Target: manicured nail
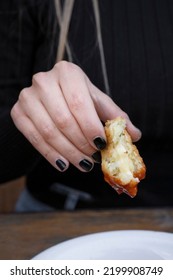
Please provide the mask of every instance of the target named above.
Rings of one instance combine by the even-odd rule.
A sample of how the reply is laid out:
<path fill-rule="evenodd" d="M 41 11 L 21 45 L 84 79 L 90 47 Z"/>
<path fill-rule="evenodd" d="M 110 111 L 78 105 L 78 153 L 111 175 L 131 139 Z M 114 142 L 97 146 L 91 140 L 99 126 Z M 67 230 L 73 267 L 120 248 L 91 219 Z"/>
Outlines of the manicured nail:
<path fill-rule="evenodd" d="M 66 164 L 60 159 L 59 158 L 56 162 L 57 167 L 62 171 L 64 171 L 66 167 Z"/>
<path fill-rule="evenodd" d="M 90 171 L 93 167 L 93 163 L 87 160 L 88 159 L 84 159 L 79 162 L 80 167 L 81 167 L 86 171 Z"/>
<path fill-rule="evenodd" d="M 99 151 L 95 152 L 92 156 L 92 158 L 93 158 L 95 162 L 100 163 L 101 163 L 101 153 Z"/>
<path fill-rule="evenodd" d="M 97 148 L 97 149 L 101 150 L 105 148 L 106 146 L 106 142 L 104 138 L 100 137 L 96 137 L 93 141 L 94 143 Z"/>

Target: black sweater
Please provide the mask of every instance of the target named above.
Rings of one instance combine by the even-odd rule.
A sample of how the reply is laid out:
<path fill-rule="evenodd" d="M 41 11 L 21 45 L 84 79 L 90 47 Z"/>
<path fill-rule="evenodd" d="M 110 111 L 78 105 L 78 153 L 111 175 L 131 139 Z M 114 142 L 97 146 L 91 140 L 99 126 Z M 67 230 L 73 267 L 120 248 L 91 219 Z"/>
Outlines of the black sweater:
<path fill-rule="evenodd" d="M 43 159 L 17 130 L 14 126 L 9 114 L 11 106 L 16 100 L 21 89 L 26 86 L 30 85 L 33 73 L 50 69 L 54 64 L 58 34 L 58 29 L 52 0 L 36 1 L 4 1 L 0 5 L 0 58 L 0 146 L 0 182 L 10 180 L 25 174 L 27 178 L 27 186 L 34 195 L 44 201 L 54 206 L 61 207 L 64 200 L 50 191 L 49 186 L 54 182 L 59 182 L 92 193 L 95 198 L 92 207 L 104 207 L 156 205 L 173 205 L 172 175 L 173 137 L 172 123 L 173 91 L 173 2 L 169 0 L 99 0 L 103 40 L 108 76 L 112 97 L 117 104 L 128 113 L 134 124 L 142 130 L 143 137 L 137 144 L 147 166 L 147 178 L 140 183 L 137 197 L 133 200 L 124 195 L 120 197 L 104 182 L 100 169 L 100 165 L 96 165 L 92 172 L 82 173 L 72 166 L 64 173 L 58 172 Z M 69 33 L 69 41 L 73 56 L 73 61 L 80 66 L 97 86 L 104 91 L 104 86 L 99 53 L 96 38 L 95 23 L 91 0 L 76 0 L 72 17 Z M 79 203 L 79 207 L 88 207 L 84 204 Z"/>
<path fill-rule="evenodd" d="M 55 9 L 53 1 L 43 0 L 29 0 L 24 1 L 16 0 L 4 0 L 0 2 L 0 129 L 0 183 L 13 179 L 28 173 L 39 156 L 37 152 L 33 148 L 18 131 L 11 120 L 10 113 L 12 106 L 17 100 L 19 94 L 22 89 L 23 88 L 31 85 L 32 75 L 37 72 L 51 69 L 55 61 L 57 42 L 58 37 L 57 34 L 58 31 L 57 22 L 55 22 Z"/>

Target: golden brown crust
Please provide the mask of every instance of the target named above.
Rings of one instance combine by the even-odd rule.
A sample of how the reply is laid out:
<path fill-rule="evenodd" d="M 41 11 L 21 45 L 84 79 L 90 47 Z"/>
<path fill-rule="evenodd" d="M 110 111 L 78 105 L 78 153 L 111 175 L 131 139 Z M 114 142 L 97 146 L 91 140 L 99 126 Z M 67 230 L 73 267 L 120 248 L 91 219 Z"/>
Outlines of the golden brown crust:
<path fill-rule="evenodd" d="M 146 171 L 146 167 L 141 156 L 139 154 L 137 147 L 133 144 L 130 136 L 126 129 L 126 121 L 121 117 L 117 117 L 116 119 L 107 121 L 105 125 L 105 131 L 107 139 L 107 145 L 105 149 L 101 151 L 102 159 L 102 169 L 104 176 L 105 181 L 109 183 L 117 192 L 119 194 L 124 192 L 133 198 L 137 193 L 137 186 L 140 181 L 145 178 Z"/>

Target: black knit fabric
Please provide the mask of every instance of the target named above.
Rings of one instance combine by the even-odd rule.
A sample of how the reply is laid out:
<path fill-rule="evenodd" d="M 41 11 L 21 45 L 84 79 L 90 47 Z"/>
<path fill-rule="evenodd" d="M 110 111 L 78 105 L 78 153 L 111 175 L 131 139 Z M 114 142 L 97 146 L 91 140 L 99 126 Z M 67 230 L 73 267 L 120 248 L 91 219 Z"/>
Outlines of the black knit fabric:
<path fill-rule="evenodd" d="M 55 13 L 54 1 L 43 0 L 34 0 L 26 1 L 14 0 L 6 1 L 4 0 L 0 2 L 0 148 L 0 183 L 11 180 L 28 173 L 33 168 L 40 157 L 36 151 L 21 134 L 15 127 L 10 116 L 10 111 L 13 105 L 17 100 L 19 93 L 23 88 L 31 85 L 32 76 L 35 72 L 50 70 L 53 66 L 55 61 L 58 36 L 58 28 Z"/>
<path fill-rule="evenodd" d="M 9 6 L 10 11 L 17 11 L 20 28 L 15 25 L 15 20 L 8 20 L 11 41 L 7 45 L 9 49 L 8 57 L 1 39 L 0 40 L 0 90 L 0 104 L 2 113 L 0 121 L 1 128 L 0 137 L 1 144 L 0 157 L 0 182 L 13 178 L 23 174 L 27 174 L 27 186 L 32 194 L 43 201 L 58 208 L 62 208 L 66 197 L 51 192 L 50 185 L 56 181 L 84 191 L 89 192 L 93 195 L 94 199 L 91 205 L 80 201 L 77 207 L 91 207 L 164 206 L 173 205 L 172 170 L 173 146 L 172 114 L 173 101 L 173 2 L 169 0 L 99 0 L 103 41 L 109 82 L 112 96 L 115 102 L 128 113 L 134 124 L 142 130 L 143 137 L 137 144 L 147 166 L 147 178 L 140 183 L 137 197 L 132 199 L 124 195 L 119 196 L 104 182 L 102 173 L 98 164 L 90 173 L 82 173 L 72 166 L 64 173 L 58 172 L 43 159 L 38 154 L 15 128 L 9 116 L 9 109 L 16 99 L 22 87 L 30 84 L 32 74 L 37 71 L 51 69 L 55 56 L 56 43 L 53 39 L 59 30 L 54 30 L 55 14 L 53 10 L 53 1 L 0 1 L 4 3 L 12 2 L 14 6 Z M 69 31 L 69 42 L 72 52 L 74 63 L 78 64 L 101 90 L 105 91 L 99 52 L 96 36 L 95 22 L 91 0 L 76 0 Z M 0 8 L 0 21 L 4 22 L 4 9 Z M 15 43 L 16 34 L 20 34 L 19 38 L 20 44 Z M 10 61 L 15 58 L 15 63 L 11 65 Z M 23 3 L 23 8 L 19 9 L 20 3 Z M 17 71 L 15 64 L 20 66 Z M 4 103 L 7 108 L 4 113 Z M 0 37 L 2 32 L 0 26 Z"/>

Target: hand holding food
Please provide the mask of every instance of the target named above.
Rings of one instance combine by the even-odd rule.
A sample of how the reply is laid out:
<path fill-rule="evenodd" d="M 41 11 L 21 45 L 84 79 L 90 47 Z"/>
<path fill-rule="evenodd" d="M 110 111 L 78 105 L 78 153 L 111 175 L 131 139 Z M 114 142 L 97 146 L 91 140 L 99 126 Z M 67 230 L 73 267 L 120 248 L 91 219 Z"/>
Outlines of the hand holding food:
<path fill-rule="evenodd" d="M 22 90 L 16 103 L 13 107 L 11 113 L 12 118 L 16 126 L 37 150 L 56 168 L 60 171 L 66 171 L 70 163 L 77 167 L 80 171 L 87 172 L 92 169 L 96 160 L 96 155 L 97 151 L 105 147 L 106 143 L 106 138 L 104 129 L 101 121 L 105 122 L 108 119 L 113 119 L 119 115 L 124 116 L 127 121 L 127 127 L 134 141 L 140 138 L 140 131 L 134 127 L 127 115 L 114 103 L 112 99 L 102 92 L 93 84 L 82 70 L 77 65 L 65 61 L 61 61 L 54 66 L 51 71 L 34 74 L 31 86 Z"/>

